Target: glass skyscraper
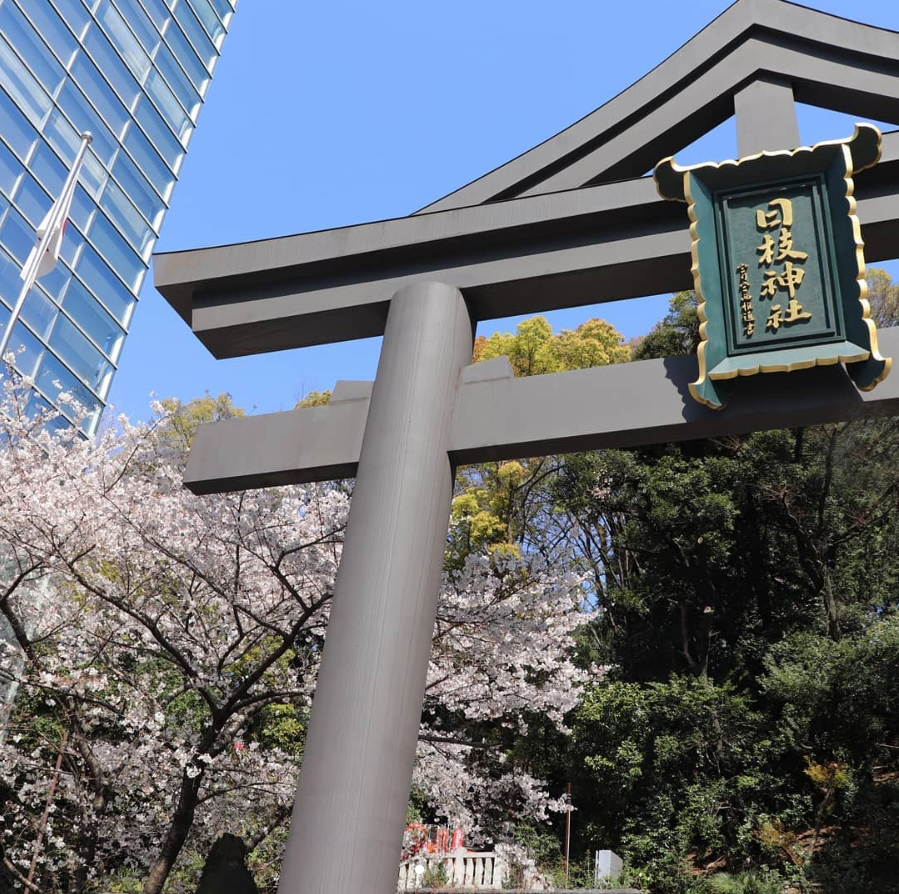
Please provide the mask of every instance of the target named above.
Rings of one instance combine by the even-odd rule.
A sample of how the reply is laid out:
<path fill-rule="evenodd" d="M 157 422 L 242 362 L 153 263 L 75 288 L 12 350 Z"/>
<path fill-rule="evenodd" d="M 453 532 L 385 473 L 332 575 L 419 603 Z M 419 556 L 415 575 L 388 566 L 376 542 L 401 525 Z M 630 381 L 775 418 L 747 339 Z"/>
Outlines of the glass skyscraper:
<path fill-rule="evenodd" d="M 7 326 L 21 285 L 19 272 L 36 240 L 35 230 L 61 190 L 85 130 L 93 135 L 79 179 L 57 267 L 39 280 L 28 296 L 11 336 L 10 350 L 24 348 L 15 362 L 20 373 L 34 377 L 37 399 L 55 406 L 60 389 L 71 393 L 85 406 L 96 408 L 85 428 L 89 433 L 95 429 L 149 262 L 149 258 L 237 0 L 0 0 L 0 326 Z"/>

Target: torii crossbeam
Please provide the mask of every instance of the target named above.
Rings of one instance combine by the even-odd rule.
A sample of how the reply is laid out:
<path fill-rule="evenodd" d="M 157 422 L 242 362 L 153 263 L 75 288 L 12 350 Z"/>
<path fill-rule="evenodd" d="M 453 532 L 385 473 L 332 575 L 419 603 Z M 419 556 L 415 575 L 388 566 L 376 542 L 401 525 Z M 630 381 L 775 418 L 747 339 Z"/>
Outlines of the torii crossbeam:
<path fill-rule="evenodd" d="M 357 475 L 279 891 L 283 894 L 389 894 L 394 888 L 435 614 L 455 465 L 460 463 L 608 446 L 623 446 L 838 420 L 869 412 L 899 413 L 899 376 L 893 375 L 871 393 L 858 394 L 840 366 L 783 374 L 774 391 L 764 375 L 742 382 L 727 410 L 716 413 L 693 402 L 686 390 L 697 369 L 695 358 L 675 358 L 516 380 L 503 360 L 471 367 L 473 332 L 478 320 L 690 288 L 690 240 L 684 207 L 662 202 L 644 171 L 736 113 L 739 155 L 799 146 L 794 99 L 899 125 L 899 35 L 775 0 L 740 0 L 645 78 L 570 129 L 431 206 L 407 218 L 279 239 L 156 256 L 155 284 L 217 358 L 385 334 L 375 383 L 339 383 L 330 405 L 201 426 L 188 465 L 186 484 L 201 493 Z M 885 134 L 883 160 L 854 183 L 868 261 L 892 258 L 899 243 L 899 133 Z M 880 332 L 883 353 L 899 357 L 898 329 Z"/>

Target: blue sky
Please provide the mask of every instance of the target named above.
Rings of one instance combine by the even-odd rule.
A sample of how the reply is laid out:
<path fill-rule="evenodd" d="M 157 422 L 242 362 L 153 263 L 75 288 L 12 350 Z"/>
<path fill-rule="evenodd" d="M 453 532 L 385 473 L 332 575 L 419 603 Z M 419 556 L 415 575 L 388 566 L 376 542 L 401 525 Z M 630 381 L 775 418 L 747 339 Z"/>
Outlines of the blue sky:
<path fill-rule="evenodd" d="M 239 242 L 406 215 L 544 140 L 602 104 L 654 67 L 729 6 L 728 0 L 629 0 L 623 3 L 610 0 L 452 0 L 331 0 L 323 4 L 293 0 L 240 1 L 156 249 L 163 251 Z M 150 394 L 182 398 L 229 391 L 237 404 L 254 413 L 290 409 L 308 390 L 330 388 L 338 378 L 373 378 L 379 353 L 376 339 L 221 361 L 214 360 L 153 288 L 151 275 L 143 291 L 109 396 L 111 403 L 134 419 L 147 417 Z M 571 327 L 596 315 L 609 320 L 628 338 L 645 333 L 666 310 L 667 296 L 550 314 L 556 328 Z M 899 0 L 808 0 L 812 8 L 899 30 Z M 803 143 L 849 136 L 853 119 L 812 110 L 799 111 Z M 684 164 L 735 156 L 735 131 L 729 123 L 675 158 Z M 513 329 L 517 318 L 482 325 L 482 332 Z M 885 265 L 898 278 L 899 265 Z"/>

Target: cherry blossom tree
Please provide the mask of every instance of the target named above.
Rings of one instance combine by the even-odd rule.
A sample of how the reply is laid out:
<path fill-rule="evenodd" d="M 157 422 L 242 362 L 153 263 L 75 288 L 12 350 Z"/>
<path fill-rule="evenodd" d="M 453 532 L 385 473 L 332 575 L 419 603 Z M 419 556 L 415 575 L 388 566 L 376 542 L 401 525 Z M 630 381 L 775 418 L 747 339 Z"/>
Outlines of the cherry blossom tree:
<path fill-rule="evenodd" d="M 320 484 L 196 498 L 181 486 L 184 457 L 163 407 L 151 424 L 132 426 L 125 419 L 90 441 L 65 428 L 54 432 L 46 413 L 29 413 L 28 388 L 7 384 L 0 428 L 0 616 L 13 643 L 0 656 L 0 671 L 17 680 L 19 696 L 1 734 L 2 861 L 19 886 L 32 890 L 81 892 L 97 882 L 127 875 L 140 880 L 144 894 L 163 890 L 184 850 L 202 854 L 223 831 L 237 832 L 255 847 L 286 824 L 327 621 L 349 498 L 346 488 Z M 580 580 L 565 571 L 565 556 L 506 556 L 475 553 L 448 577 L 440 601 L 415 784 L 438 813 L 480 835 L 490 835 L 486 804 L 538 818 L 554 805 L 541 782 L 509 754 L 508 742 L 538 716 L 560 727 L 577 698 L 581 676 L 570 661 L 571 634 L 584 620 Z"/>
<path fill-rule="evenodd" d="M 6 483 L 0 502 L 0 540 L 6 551 L 0 608 L 25 659 L 24 677 L 2 755 L 2 777 L 11 781 L 5 806 L 5 865 L 23 885 L 41 878 L 39 889 L 82 890 L 90 877 L 123 865 L 146 870 L 145 892 L 160 891 L 196 822 L 202 826 L 237 825 L 242 829 L 282 823 L 294 786 L 295 766 L 292 757 L 278 746 L 261 748 L 271 707 L 288 708 L 298 724 L 310 698 L 323 637 L 347 500 L 337 489 L 321 488 L 197 498 L 183 490 L 177 458 L 160 449 L 158 426 L 122 428 L 89 442 L 69 433 L 53 436 L 24 416 L 21 397 L 5 419 L 5 449 L 0 456 L 0 476 Z M 50 787 L 55 790 L 49 817 L 42 816 Z M 37 854 L 39 873 L 29 864 Z"/>
<path fill-rule="evenodd" d="M 545 819 L 548 810 L 561 809 L 561 800 L 550 798 L 545 786 L 513 752 L 516 739 L 527 734 L 533 722 L 549 722 L 564 731 L 565 715 L 576 706 L 586 674 L 574 665 L 574 631 L 594 616 L 583 608 L 582 579 L 569 570 L 572 561 L 559 551 L 548 557 L 485 551 L 469 556 L 462 573 L 446 575 L 439 605 L 414 782 L 451 825 L 462 825 L 475 839 L 494 836 L 502 822 L 517 819 Z"/>

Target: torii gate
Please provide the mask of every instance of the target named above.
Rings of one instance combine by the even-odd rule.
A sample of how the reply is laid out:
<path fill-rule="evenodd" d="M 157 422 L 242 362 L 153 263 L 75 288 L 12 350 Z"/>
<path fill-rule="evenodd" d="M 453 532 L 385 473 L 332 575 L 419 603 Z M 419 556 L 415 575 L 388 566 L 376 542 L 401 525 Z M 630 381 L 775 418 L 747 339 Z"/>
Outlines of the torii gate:
<path fill-rule="evenodd" d="M 330 405 L 201 426 L 188 464 L 186 486 L 203 493 L 357 475 L 279 891 L 283 894 L 386 894 L 393 892 L 418 730 L 456 464 L 699 437 L 841 420 L 864 413 L 899 413 L 899 375 L 893 375 L 871 393 L 859 394 L 839 366 L 776 375 L 743 380 L 726 410 L 716 413 L 692 401 L 686 386 L 696 375 L 696 358 L 680 357 L 515 380 L 503 359 L 470 367 L 474 325 L 480 320 L 691 288 L 689 225 L 683 207 L 661 201 L 645 172 L 735 113 L 739 155 L 800 146 L 794 100 L 899 125 L 899 34 L 837 18 L 779 0 L 740 0 L 648 75 L 566 131 L 410 217 L 252 243 L 157 255 L 155 284 L 216 357 L 229 357 L 384 334 L 376 381 L 338 383 Z M 899 132 L 884 135 L 882 162 L 857 177 L 855 190 L 868 261 L 892 258 L 899 243 Z M 899 357 L 899 328 L 880 332 L 882 354 Z"/>

